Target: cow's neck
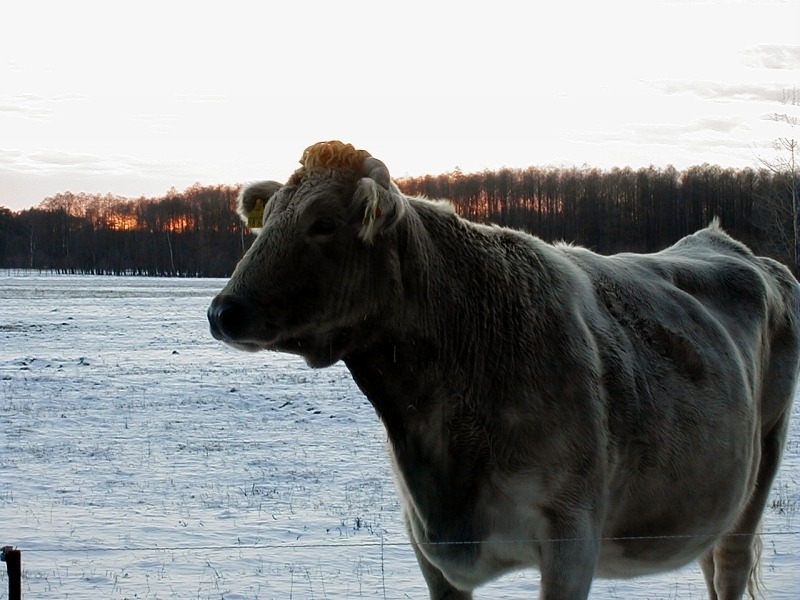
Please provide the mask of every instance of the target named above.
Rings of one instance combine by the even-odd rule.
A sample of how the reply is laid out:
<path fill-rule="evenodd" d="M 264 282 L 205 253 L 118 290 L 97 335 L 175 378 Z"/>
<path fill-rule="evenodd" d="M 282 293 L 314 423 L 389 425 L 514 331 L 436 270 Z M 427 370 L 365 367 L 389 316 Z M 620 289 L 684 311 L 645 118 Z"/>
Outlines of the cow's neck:
<path fill-rule="evenodd" d="M 489 287 L 502 285 L 497 279 L 504 266 L 489 264 L 485 256 L 458 251 L 475 244 L 475 239 L 459 239 L 484 235 L 460 226 L 453 217 L 418 208 L 410 216 L 412 226 L 402 232 L 398 250 L 402 283 L 399 288 L 402 297 L 388 298 L 379 318 L 365 324 L 364 338 L 368 344 L 344 359 L 358 384 L 373 404 L 384 422 L 394 444 L 403 444 L 405 436 L 413 436 L 415 419 L 420 419 L 423 424 L 435 420 L 434 409 L 462 404 L 491 384 L 500 361 L 508 349 L 503 346 L 518 337 L 511 334 L 519 315 L 514 314 L 514 305 L 485 307 Z"/>
<path fill-rule="evenodd" d="M 433 233 L 423 239 L 414 239 L 405 246 L 402 258 L 405 298 L 397 299 L 394 318 L 387 315 L 383 325 L 372 324 L 383 331 L 366 347 L 346 357 L 345 361 L 356 382 L 376 409 L 388 432 L 396 462 L 404 480 L 423 512 L 444 513 L 454 509 L 449 503 L 475 497 L 473 488 L 483 482 L 491 459 L 494 432 L 489 431 L 490 416 L 504 399 L 513 396 L 513 378 L 505 372 L 508 356 L 521 350 L 510 345 L 520 337 L 513 332 L 519 326 L 520 308 L 513 303 L 484 305 L 494 297 L 500 303 L 501 295 L 492 293 L 492 286 L 509 285 L 507 265 L 487 263 L 487 258 L 458 252 L 458 237 L 453 245 L 442 249 Z M 480 238 L 487 231 L 462 229 L 454 235 Z M 512 282 L 524 288 L 538 285 L 536 273 L 530 273 L 530 280 Z M 469 239 L 462 246 L 476 243 L 476 239 Z"/>

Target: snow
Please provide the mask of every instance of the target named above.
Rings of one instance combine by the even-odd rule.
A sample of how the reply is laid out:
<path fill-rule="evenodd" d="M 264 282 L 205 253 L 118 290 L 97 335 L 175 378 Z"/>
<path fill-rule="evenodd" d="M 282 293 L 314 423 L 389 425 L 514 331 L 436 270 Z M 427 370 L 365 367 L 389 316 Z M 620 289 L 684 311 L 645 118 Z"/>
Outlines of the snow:
<path fill-rule="evenodd" d="M 419 598 L 428 595 L 403 526 L 389 468 L 383 427 L 343 366 L 311 371 L 297 358 L 271 353 L 245 354 L 228 348 L 210 337 L 204 312 L 223 280 L 203 280 L 30 275 L 10 273 L 0 277 L 0 545 L 14 545 L 22 551 L 24 598 L 264 598 Z M 765 515 L 763 573 L 767 597 L 780 600 L 796 599 L 800 585 L 800 525 L 796 516 L 800 497 L 800 418 L 796 404 L 785 457 Z M 705 587 L 696 564 L 659 577 L 594 582 L 592 598 L 705 598 Z M 511 574 L 477 591 L 478 599 L 534 597 L 538 588 L 538 573 L 532 570 Z M 0 577 L 0 599 L 7 598 L 8 583 L 4 565 Z"/>

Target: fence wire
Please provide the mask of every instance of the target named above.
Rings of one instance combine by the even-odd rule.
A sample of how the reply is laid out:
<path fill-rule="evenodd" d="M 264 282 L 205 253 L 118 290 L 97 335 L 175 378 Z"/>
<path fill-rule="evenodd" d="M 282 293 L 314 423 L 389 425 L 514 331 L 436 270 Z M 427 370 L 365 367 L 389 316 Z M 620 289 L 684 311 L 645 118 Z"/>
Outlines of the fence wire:
<path fill-rule="evenodd" d="M 370 542 L 318 542 L 235 544 L 223 545 L 121 546 L 91 546 L 81 545 L 50 547 L 37 547 L 26 552 L 46 553 L 103 552 L 189 551 L 222 551 L 247 549 L 260 550 L 293 549 L 309 549 L 318 548 L 322 549 L 351 548 L 410 547 L 416 544 L 409 541 L 388 542 L 384 541 L 372 541 Z M 571 537 L 569 538 L 535 538 L 512 540 L 486 540 L 430 542 L 416 542 L 417 546 L 495 545 L 500 544 L 544 544 L 582 541 L 588 539 L 581 537 Z M 617 536 L 590 538 L 594 541 L 609 542 L 705 538 L 710 536 L 694 534 L 690 535 Z M 719 537 L 741 537 L 752 536 L 762 538 L 780 537 L 800 535 L 800 530 L 747 534 L 728 534 Z"/>

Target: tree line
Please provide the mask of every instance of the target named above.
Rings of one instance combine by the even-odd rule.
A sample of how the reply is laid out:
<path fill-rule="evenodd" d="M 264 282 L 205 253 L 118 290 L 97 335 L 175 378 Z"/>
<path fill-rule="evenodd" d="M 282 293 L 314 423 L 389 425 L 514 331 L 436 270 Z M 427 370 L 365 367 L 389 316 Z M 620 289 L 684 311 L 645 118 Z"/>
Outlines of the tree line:
<path fill-rule="evenodd" d="M 170 190 L 164 197 L 131 199 L 110 195 L 75 194 L 66 192 L 47 198 L 34 208 L 15 213 L 0 207 L 0 267 L 8 269 L 32 269 L 74 274 L 173 276 L 198 277 L 227 276 L 251 242 L 250 235 L 241 224 L 235 212 L 239 186 L 203 186 L 197 184 L 181 192 Z"/>
<path fill-rule="evenodd" d="M 604 254 L 626 251 L 651 252 L 662 249 L 682 237 L 707 225 L 717 216 L 726 230 L 758 253 L 772 256 L 796 270 L 794 250 L 792 191 L 798 185 L 793 173 L 763 169 L 734 169 L 705 164 L 679 171 L 674 168 L 616 168 L 606 171 L 595 168 L 546 168 L 505 169 L 466 174 L 457 170 L 443 175 L 406 178 L 399 183 L 405 193 L 452 199 L 463 216 L 473 220 L 524 229 L 546 240 L 574 242 Z"/>
<path fill-rule="evenodd" d="M 769 255 L 794 268 L 792 193 L 795 184 L 790 174 L 763 169 L 729 169 L 704 164 L 681 171 L 672 168 L 612 169 L 535 167 L 466 173 L 457 169 L 449 173 L 399 179 L 398 184 L 404 193 L 451 200 L 461 215 L 472 220 L 520 228 L 549 241 L 561 240 L 582 245 L 602 253 L 625 251 L 647 252 L 659 250 L 719 217 L 725 229 L 760 253 Z M 195 186 L 182 191 L 170 190 L 164 197 L 132 199 L 109 195 L 63 193 L 47 198 L 34 208 L 17 212 L 0 207 L 0 268 L 46 270 L 64 273 L 89 274 L 210 277 L 228 277 L 253 238 L 235 213 L 239 185 Z"/>

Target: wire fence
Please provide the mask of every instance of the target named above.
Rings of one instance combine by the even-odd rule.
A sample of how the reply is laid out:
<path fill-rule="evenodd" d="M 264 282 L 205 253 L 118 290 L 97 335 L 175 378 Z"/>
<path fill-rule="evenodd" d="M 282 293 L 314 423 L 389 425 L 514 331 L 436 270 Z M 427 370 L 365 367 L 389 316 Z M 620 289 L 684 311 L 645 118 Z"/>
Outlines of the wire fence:
<path fill-rule="evenodd" d="M 9 546 L 3 547 L 3 560 L 8 562 L 8 573 L 0 578 L 0 599 L 18 600 L 27 579 L 29 590 L 41 592 L 43 582 L 50 598 L 95 598 L 101 590 L 116 598 L 154 598 L 183 597 L 191 587 L 195 598 L 395 598 L 412 598 L 425 593 L 422 577 L 406 564 L 401 568 L 394 564 L 393 550 L 411 551 L 412 545 L 408 540 L 388 541 L 382 537 L 373 541 L 319 542 L 267 542 L 247 544 L 104 545 L 78 544 L 68 546 L 44 544 L 24 552 L 26 562 L 51 564 L 49 572 L 39 566 L 32 569 L 20 569 L 22 550 Z M 655 581 L 644 578 L 629 582 L 596 582 L 593 588 L 598 597 L 627 598 L 692 598 L 705 593 L 698 569 L 671 572 Z M 800 580 L 800 556 L 794 554 L 779 561 L 767 551 L 761 562 L 768 572 L 765 589 L 777 592 L 764 597 L 792 598 L 797 588 L 788 582 Z M 484 597 L 516 597 L 537 590 L 539 574 L 530 569 L 511 578 Z M 504 544 L 537 545 L 578 541 L 583 538 L 548 538 L 495 541 L 432 542 L 422 545 L 481 545 Z M 606 543 L 707 537 L 694 535 L 604 536 L 598 540 Z M 759 533 L 764 548 L 770 548 L 768 542 L 794 536 L 800 543 L 800 529 L 786 531 Z M 128 561 L 112 560 L 107 564 L 93 555 L 131 554 Z M 263 577 L 263 584 L 255 583 L 253 575 Z M 257 565 L 252 574 L 247 574 L 248 565 Z M 193 585 L 185 580 L 193 575 L 197 578 Z M 180 575 L 171 575 L 169 570 L 180 570 Z"/>
<path fill-rule="evenodd" d="M 373 542 L 335 542 L 321 543 L 317 542 L 307 543 L 302 542 L 292 543 L 267 543 L 216 545 L 183 545 L 113 546 L 76 545 L 67 547 L 37 547 L 35 551 L 41 553 L 90 552 L 124 552 L 169 551 L 221 551 L 248 548 L 254 549 L 323 548 L 359 547 L 363 548 L 386 547 L 413 547 L 411 541 L 399 542 L 386 542 L 381 540 Z M 449 541 L 445 542 L 418 542 L 417 546 L 472 546 L 493 545 L 534 544 L 538 545 L 584 541 L 586 537 L 563 537 L 561 538 L 534 538 L 502 540 Z M 614 542 L 680 539 L 706 539 L 714 534 L 702 535 L 681 535 L 615 536 L 587 538 L 599 542 Z M 800 536 L 800 529 L 796 530 L 765 533 L 757 533 L 752 537 L 767 538 L 790 536 Z M 732 533 L 721 537 L 751 537 L 751 534 L 742 534 Z"/>

